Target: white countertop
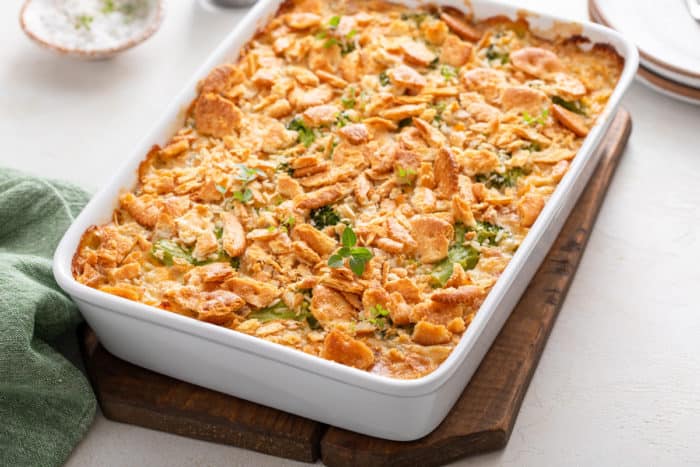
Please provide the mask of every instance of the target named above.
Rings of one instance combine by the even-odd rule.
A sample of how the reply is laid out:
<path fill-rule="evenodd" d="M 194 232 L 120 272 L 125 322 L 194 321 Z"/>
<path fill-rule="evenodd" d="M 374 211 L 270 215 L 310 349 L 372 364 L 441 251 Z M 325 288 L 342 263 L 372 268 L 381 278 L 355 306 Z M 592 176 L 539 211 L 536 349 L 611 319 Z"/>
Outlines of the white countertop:
<path fill-rule="evenodd" d="M 700 254 L 700 108 L 667 99 L 635 83 L 623 101 L 635 121 L 632 136 L 607 197 L 579 269 L 526 396 L 511 439 L 504 450 L 456 463 L 463 466 L 636 465 L 700 465 Z M 88 63 L 62 58 L 38 48 L 21 34 L 17 19 L 20 0 L 0 1 L 0 163 L 40 175 L 66 179 L 93 190 L 108 180 L 130 150 L 206 56 L 246 10 L 213 11 L 196 0 L 170 0 L 163 29 L 143 45 L 111 61 Z M 98 415 L 92 428 L 68 462 L 68 466 L 160 466 L 301 465 L 231 447 L 193 440 L 109 421 Z M 509 0 L 526 8 L 545 10 L 576 19 L 586 19 L 586 1 Z"/>

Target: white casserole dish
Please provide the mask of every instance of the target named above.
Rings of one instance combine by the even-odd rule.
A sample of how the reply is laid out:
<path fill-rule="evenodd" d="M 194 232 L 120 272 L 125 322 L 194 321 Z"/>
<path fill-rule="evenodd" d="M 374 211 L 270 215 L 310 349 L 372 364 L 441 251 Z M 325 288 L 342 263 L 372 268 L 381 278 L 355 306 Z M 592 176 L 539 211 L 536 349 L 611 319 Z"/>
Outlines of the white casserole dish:
<path fill-rule="evenodd" d="M 417 439 L 432 431 L 443 419 L 461 393 L 550 247 L 598 162 L 593 152 L 610 123 L 623 94 L 634 77 L 638 63 L 637 51 L 631 43 L 612 30 L 590 23 L 581 24 L 581 33 L 592 41 L 610 44 L 626 60 L 623 72 L 605 110 L 585 141 L 567 173 L 451 355 L 436 371 L 417 380 L 401 380 L 375 375 L 237 332 L 95 290 L 74 280 L 71 273 L 71 261 L 83 233 L 90 225 L 108 222 L 120 191 L 135 185 L 137 167 L 153 144 L 163 145 L 182 122 L 184 111 L 196 95 L 196 83 L 216 65 L 235 58 L 240 48 L 277 10 L 282 0 L 261 0 L 200 68 L 154 128 L 147 135 L 112 181 L 96 194 L 66 233 L 54 256 L 54 272 L 57 282 L 75 301 L 104 346 L 113 354 L 133 363 L 173 377 L 349 430 L 383 438 L 402 441 Z M 471 6 L 476 20 L 503 14 L 514 19 L 519 12 L 516 8 L 484 0 L 475 0 Z M 539 30 L 550 28 L 560 20 L 544 14 L 526 16 L 531 25 Z M 435 3 L 465 9 L 462 1 L 439 1 Z M 415 2 L 401 2 L 415 7 Z"/>

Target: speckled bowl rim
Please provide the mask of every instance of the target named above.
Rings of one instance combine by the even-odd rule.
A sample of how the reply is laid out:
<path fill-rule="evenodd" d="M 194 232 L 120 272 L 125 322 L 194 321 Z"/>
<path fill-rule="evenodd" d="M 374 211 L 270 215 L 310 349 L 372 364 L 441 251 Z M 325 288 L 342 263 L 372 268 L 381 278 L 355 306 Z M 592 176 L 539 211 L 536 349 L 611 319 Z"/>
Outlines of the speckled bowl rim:
<path fill-rule="evenodd" d="M 19 19 L 21 28 L 26 35 L 37 44 L 47 49 L 61 54 L 89 60 L 96 60 L 109 58 L 114 56 L 119 53 L 134 47 L 140 44 L 149 38 L 161 27 L 165 14 L 165 0 L 157 0 L 155 16 L 151 24 L 138 34 L 118 46 L 100 49 L 88 50 L 66 47 L 52 43 L 38 37 L 25 23 L 25 14 L 28 7 L 33 0 L 26 0 L 20 10 Z"/>

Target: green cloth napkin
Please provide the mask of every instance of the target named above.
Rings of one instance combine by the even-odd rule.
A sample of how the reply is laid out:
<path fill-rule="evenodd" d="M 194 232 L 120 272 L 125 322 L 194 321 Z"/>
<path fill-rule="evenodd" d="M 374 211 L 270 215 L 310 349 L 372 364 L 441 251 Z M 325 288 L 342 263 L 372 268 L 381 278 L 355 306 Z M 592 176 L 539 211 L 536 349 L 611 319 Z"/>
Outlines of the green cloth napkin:
<path fill-rule="evenodd" d="M 60 466 L 91 425 L 97 403 L 88 381 L 80 371 L 51 347 L 50 342 L 65 332 L 73 330 L 80 319 L 76 305 L 60 290 L 53 277 L 51 266 L 52 255 L 62 235 L 90 197 L 84 191 L 68 184 L 31 177 L 11 170 L 0 169 L 0 466 Z"/>

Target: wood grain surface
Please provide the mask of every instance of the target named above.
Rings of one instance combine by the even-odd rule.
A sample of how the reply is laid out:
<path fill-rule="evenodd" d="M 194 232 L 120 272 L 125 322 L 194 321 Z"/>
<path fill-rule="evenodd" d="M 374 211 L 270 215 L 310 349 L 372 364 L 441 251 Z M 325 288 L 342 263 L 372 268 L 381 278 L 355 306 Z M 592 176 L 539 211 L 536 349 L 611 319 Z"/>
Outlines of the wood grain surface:
<path fill-rule="evenodd" d="M 84 325 L 79 330 L 81 349 L 87 372 L 104 416 L 109 419 L 198 439 L 232 445 L 273 455 L 313 463 L 319 456 L 319 445 L 324 426 L 317 422 L 174 379 L 136 366 L 112 355 L 100 345 L 95 334 L 89 327 Z"/>
<path fill-rule="evenodd" d="M 394 442 L 369 437 L 336 428 L 176 380 L 135 366 L 111 355 L 99 344 L 94 333 L 85 325 L 80 330 L 81 349 L 88 373 L 104 415 L 110 419 L 199 439 L 238 446 L 276 456 L 310 462 L 320 457 L 328 466 L 436 466 L 473 454 L 502 448 L 507 443 L 527 388 L 554 322 L 573 278 L 606 191 L 630 133 L 631 121 L 628 113 L 620 109 L 598 150 L 603 152 L 600 163 L 551 250 L 460 398 L 442 424 L 432 434 L 413 442 Z"/>

